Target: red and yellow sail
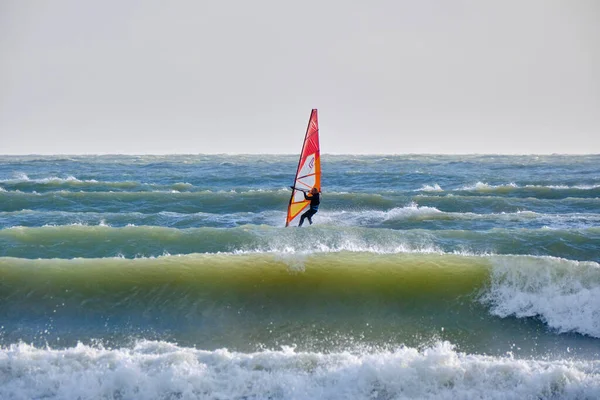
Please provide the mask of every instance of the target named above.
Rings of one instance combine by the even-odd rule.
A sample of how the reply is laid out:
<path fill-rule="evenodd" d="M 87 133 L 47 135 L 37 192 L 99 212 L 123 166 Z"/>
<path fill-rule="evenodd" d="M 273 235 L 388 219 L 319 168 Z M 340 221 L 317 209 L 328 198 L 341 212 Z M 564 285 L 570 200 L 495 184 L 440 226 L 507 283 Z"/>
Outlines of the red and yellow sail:
<path fill-rule="evenodd" d="M 313 109 L 310 116 L 295 177 L 292 193 L 288 207 L 286 222 L 286 227 L 297 222 L 300 215 L 308 209 L 310 201 L 306 200 L 302 191 L 310 191 L 314 186 L 321 192 L 321 173 L 320 158 L 319 135 L 317 109 Z"/>

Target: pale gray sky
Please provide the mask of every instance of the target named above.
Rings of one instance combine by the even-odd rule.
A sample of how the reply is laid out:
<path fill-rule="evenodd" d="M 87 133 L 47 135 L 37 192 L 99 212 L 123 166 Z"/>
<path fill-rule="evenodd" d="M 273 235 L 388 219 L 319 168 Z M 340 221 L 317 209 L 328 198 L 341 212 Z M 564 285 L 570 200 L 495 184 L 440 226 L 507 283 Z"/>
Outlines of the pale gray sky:
<path fill-rule="evenodd" d="M 0 0 L 0 154 L 153 153 L 298 153 L 311 108 L 319 108 L 322 152 L 328 153 L 600 153 L 600 0 L 476 0 L 302 1 L 262 0 L 246 1 L 52 0 Z"/>

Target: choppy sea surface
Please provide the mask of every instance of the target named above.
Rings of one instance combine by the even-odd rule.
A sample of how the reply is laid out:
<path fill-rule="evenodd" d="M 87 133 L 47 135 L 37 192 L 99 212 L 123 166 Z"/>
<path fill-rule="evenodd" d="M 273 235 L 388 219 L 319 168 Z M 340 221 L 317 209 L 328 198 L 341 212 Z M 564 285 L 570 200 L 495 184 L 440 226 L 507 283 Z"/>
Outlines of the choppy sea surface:
<path fill-rule="evenodd" d="M 284 155 L 65 156 L 0 156 L 0 399 L 600 399 L 600 156 L 438 156 L 434 155 L 358 156 L 322 155 L 322 202 L 312 226 L 283 228 L 298 156 Z"/>

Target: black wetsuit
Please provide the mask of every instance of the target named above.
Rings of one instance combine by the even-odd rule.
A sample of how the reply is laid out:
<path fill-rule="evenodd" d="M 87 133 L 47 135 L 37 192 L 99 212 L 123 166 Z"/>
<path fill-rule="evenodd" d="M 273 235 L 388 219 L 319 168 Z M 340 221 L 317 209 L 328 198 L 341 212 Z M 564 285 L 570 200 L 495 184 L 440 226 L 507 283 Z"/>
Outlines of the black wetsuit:
<path fill-rule="evenodd" d="M 320 202 L 320 194 L 318 193 L 308 196 L 307 193 L 303 193 L 306 200 L 310 200 L 310 208 L 306 212 L 301 215 L 301 220 L 300 218 L 299 226 L 302 226 L 305 218 L 307 218 L 310 224 L 312 224 L 312 216 L 317 213 Z"/>

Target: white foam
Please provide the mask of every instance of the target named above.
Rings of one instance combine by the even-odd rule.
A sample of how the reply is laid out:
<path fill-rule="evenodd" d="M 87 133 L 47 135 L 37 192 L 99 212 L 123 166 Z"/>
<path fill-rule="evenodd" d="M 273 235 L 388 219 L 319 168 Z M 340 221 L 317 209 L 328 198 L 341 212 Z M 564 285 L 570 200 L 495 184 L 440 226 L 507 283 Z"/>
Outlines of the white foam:
<path fill-rule="evenodd" d="M 360 226 L 378 224 L 387 221 L 434 217 L 447 214 L 434 207 L 420 206 L 413 202 L 404 207 L 397 207 L 387 210 L 371 210 L 349 211 L 320 211 L 314 219 L 321 224 L 340 226 Z"/>
<path fill-rule="evenodd" d="M 564 399 L 595 398 L 600 397 L 600 368 L 596 362 L 523 360 L 506 357 L 471 355 L 458 352 L 446 341 L 421 351 L 413 348 L 401 348 L 394 351 L 360 351 L 331 353 L 297 352 L 291 347 L 276 351 L 269 350 L 253 353 L 240 353 L 227 350 L 204 351 L 163 342 L 143 341 L 131 348 L 107 349 L 82 345 L 62 350 L 32 347 L 23 343 L 0 349 L 0 369 L 3 373 L 0 397 L 6 399 L 84 399 L 107 398 L 134 399 L 163 399 L 170 398 L 193 399 L 399 399 L 411 398 L 428 399 L 501 399 L 556 398 Z"/>
<path fill-rule="evenodd" d="M 263 239 L 249 248 L 236 249 L 235 253 L 272 253 L 297 255 L 319 253 L 356 252 L 363 252 L 381 254 L 416 253 L 431 253 L 442 254 L 441 249 L 434 245 L 434 236 L 425 234 L 415 235 L 399 235 L 397 231 L 387 230 L 373 230 L 371 235 L 366 235 L 364 229 L 357 227 L 347 227 L 341 230 L 319 225 L 324 224 L 330 225 L 320 217 L 318 223 L 300 228 L 293 227 L 285 230 L 278 230 L 274 236 L 272 230 L 266 231 L 262 228 L 250 227 L 256 235 L 256 239 Z M 325 214 L 325 218 L 330 218 L 333 224 L 337 217 L 337 223 L 354 224 L 359 216 L 355 214 L 340 212 L 338 216 Z M 274 223 L 281 222 L 284 218 L 284 214 L 273 216 Z M 376 214 L 381 214 L 380 210 L 372 212 Z M 363 218 L 369 218 L 369 211 L 367 215 Z"/>
<path fill-rule="evenodd" d="M 233 254 L 264 253 L 289 254 L 302 256 L 310 254 L 347 252 L 356 253 L 395 254 L 411 253 L 430 254 L 444 254 L 443 251 L 429 243 L 409 243 L 408 239 L 403 242 L 399 241 L 386 243 L 372 243 L 358 237 L 350 237 L 352 236 L 335 240 L 328 240 L 330 239 L 315 241 L 298 239 L 296 238 L 295 242 L 282 240 L 278 241 L 272 241 L 268 246 L 262 246 L 252 250 L 236 250 Z"/>
<path fill-rule="evenodd" d="M 30 179 L 27 175 L 27 174 L 21 172 L 17 172 L 13 175 L 15 176 L 15 180 L 22 181 L 29 181 Z"/>
<path fill-rule="evenodd" d="M 508 256 L 492 258 L 491 287 L 480 299 L 485 303 L 490 305 L 492 314 L 502 317 L 514 316 L 519 317 L 537 317 L 559 332 L 574 332 L 600 338 L 600 264 L 593 262 L 581 262 L 549 257 L 529 257 Z"/>
<path fill-rule="evenodd" d="M 390 210 L 385 212 L 385 216 L 384 220 L 401 219 L 414 217 L 418 217 L 436 215 L 442 214 L 444 213 L 435 207 L 421 206 L 414 202 L 412 202 L 407 206 L 400 208 L 394 208 Z"/>
<path fill-rule="evenodd" d="M 574 189 L 585 190 L 591 190 L 595 189 L 600 188 L 600 185 L 571 185 L 573 186 L 565 185 L 533 185 L 529 184 L 527 185 L 521 186 L 513 182 L 507 184 L 495 185 L 491 185 L 485 182 L 480 181 L 472 185 L 466 185 L 453 190 L 458 191 L 490 191 L 498 189 L 513 189 L 517 188 L 538 189 L 568 190 Z"/>
<path fill-rule="evenodd" d="M 98 183 L 98 181 L 94 179 L 85 180 L 81 180 L 72 175 L 68 175 L 65 179 L 57 176 L 52 176 L 43 178 L 31 179 L 27 174 L 20 172 L 14 174 L 14 179 L 8 180 L 2 182 L 11 183 L 30 182 L 43 184 L 48 183 Z M 110 181 L 105 183 L 111 183 Z"/>
<path fill-rule="evenodd" d="M 473 185 L 467 185 L 454 190 L 461 191 L 465 190 L 486 191 L 498 189 L 511 189 L 520 187 L 517 184 L 512 182 L 507 184 L 501 185 L 491 185 L 484 182 L 479 181 Z"/>
<path fill-rule="evenodd" d="M 428 185 L 424 184 L 421 188 L 416 190 L 417 191 L 436 192 L 440 192 L 444 190 L 436 183 L 432 185 Z"/>
<path fill-rule="evenodd" d="M 571 186 L 565 185 L 550 185 L 546 186 L 538 185 L 526 185 L 523 187 L 528 188 L 547 188 L 559 190 L 567 190 L 572 189 L 587 190 L 591 190 L 595 189 L 600 188 L 600 185 L 575 185 Z"/>

